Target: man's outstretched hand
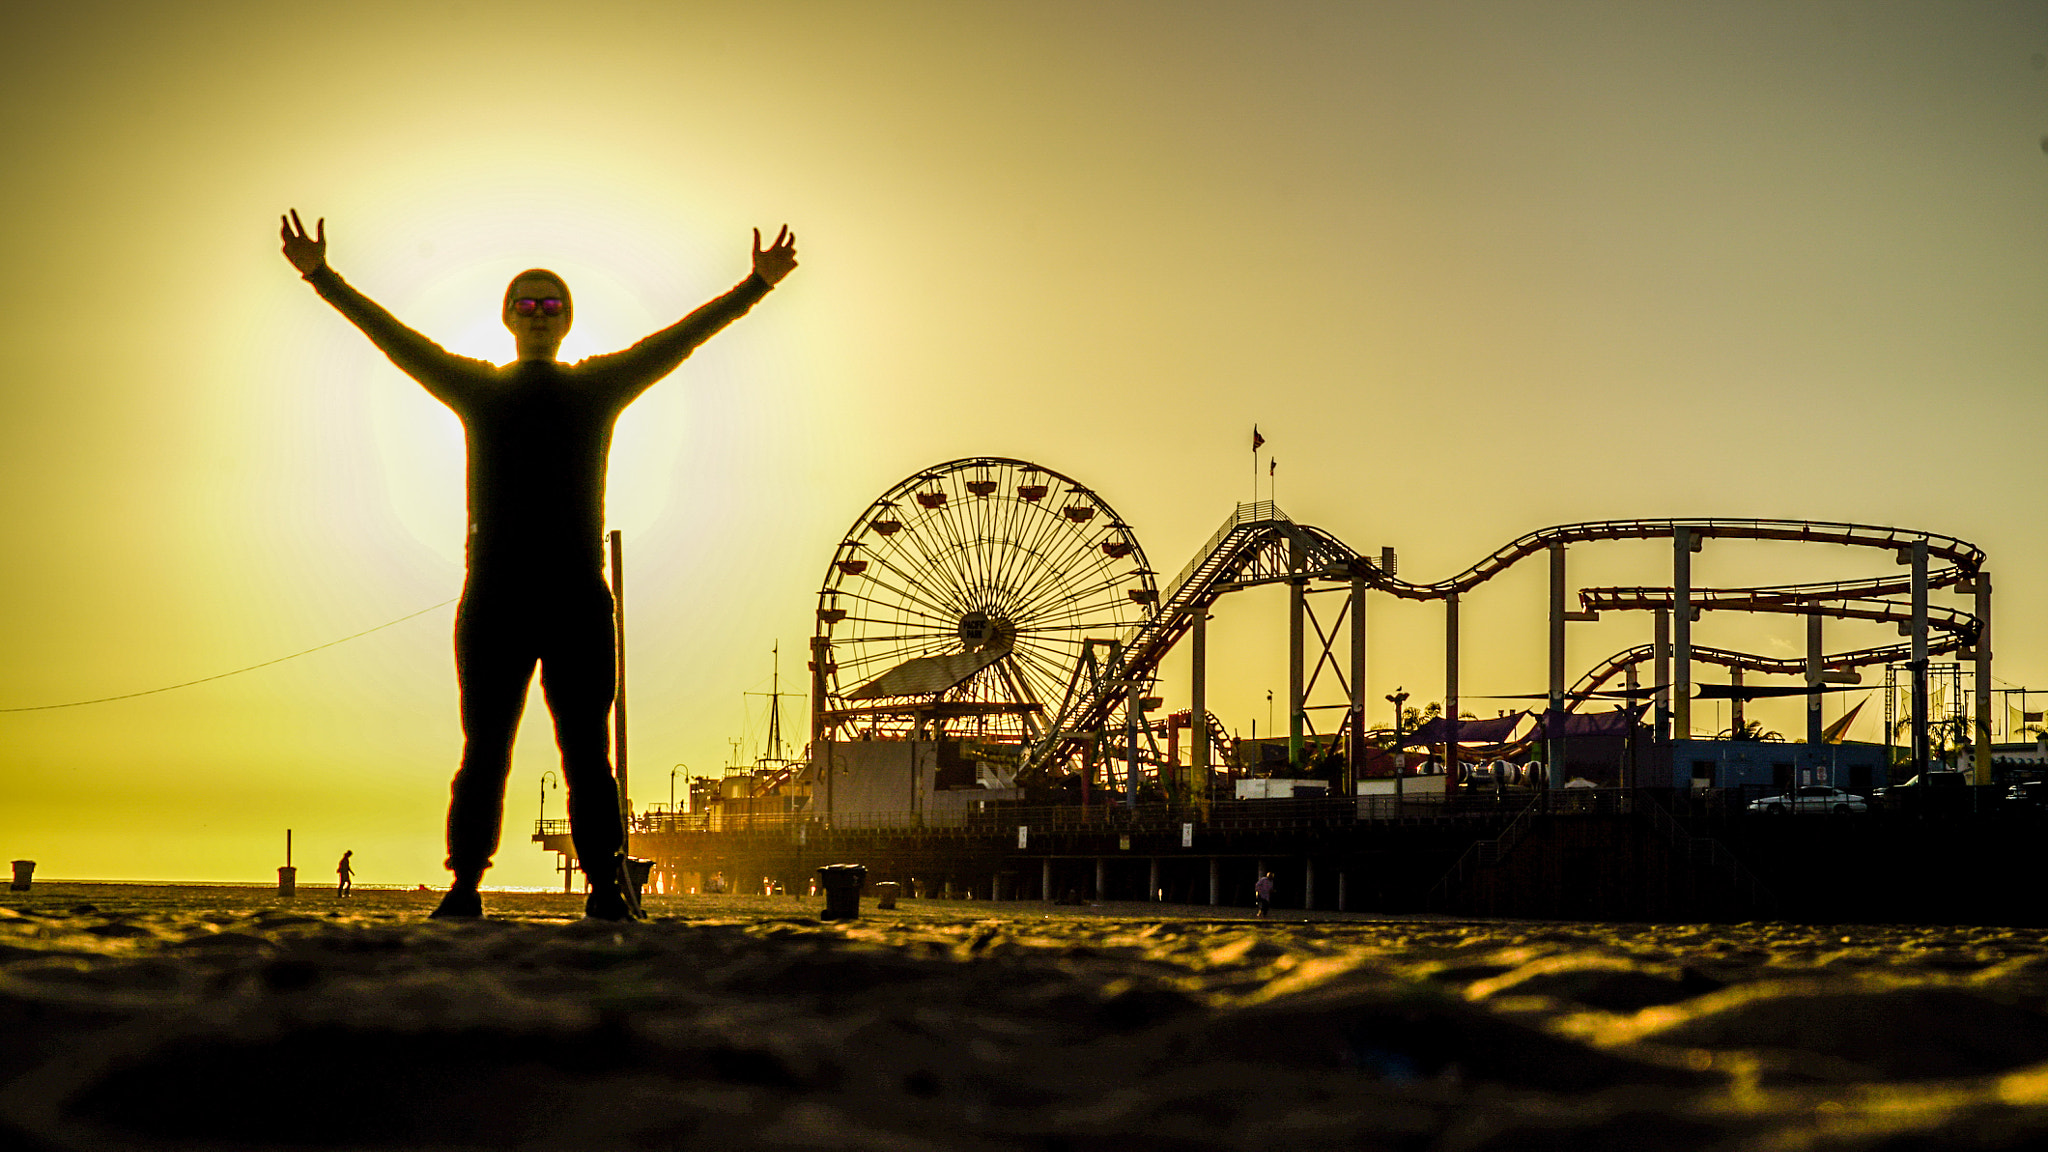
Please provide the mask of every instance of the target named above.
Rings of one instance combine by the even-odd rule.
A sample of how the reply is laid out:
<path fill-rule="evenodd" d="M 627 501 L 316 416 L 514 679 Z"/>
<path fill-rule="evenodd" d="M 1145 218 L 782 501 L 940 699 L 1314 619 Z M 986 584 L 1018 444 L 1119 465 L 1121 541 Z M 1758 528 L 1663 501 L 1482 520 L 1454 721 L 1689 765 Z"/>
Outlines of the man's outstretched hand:
<path fill-rule="evenodd" d="M 795 255 L 795 236 L 785 224 L 781 229 L 773 243 L 763 250 L 760 230 L 755 228 L 753 238 L 753 271 L 772 288 L 798 265 Z"/>
<path fill-rule="evenodd" d="M 315 234 L 311 235 L 304 229 L 296 210 L 291 209 L 288 217 L 281 217 L 281 235 L 283 242 L 283 254 L 303 276 L 326 266 L 325 252 L 324 218 L 317 219 Z M 758 268 L 761 254 L 758 250 L 758 232 L 756 262 Z"/>

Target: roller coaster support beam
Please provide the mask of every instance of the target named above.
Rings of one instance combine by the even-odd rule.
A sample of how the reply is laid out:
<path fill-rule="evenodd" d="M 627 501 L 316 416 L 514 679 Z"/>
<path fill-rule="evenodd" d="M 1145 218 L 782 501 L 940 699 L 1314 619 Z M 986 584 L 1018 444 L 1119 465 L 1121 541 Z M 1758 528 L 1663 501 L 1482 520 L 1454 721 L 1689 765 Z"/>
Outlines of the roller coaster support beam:
<path fill-rule="evenodd" d="M 1349 696 L 1347 743 L 1348 747 L 1347 795 L 1355 793 L 1357 781 L 1362 778 L 1365 768 L 1365 638 L 1365 596 L 1367 584 L 1355 566 L 1350 583 Z"/>
<path fill-rule="evenodd" d="M 1655 690 L 1655 738 L 1658 743 L 1671 741 L 1671 662 L 1670 611 L 1665 609 L 1656 609 L 1654 616 L 1653 653 L 1653 671 Z"/>
<path fill-rule="evenodd" d="M 1124 802 L 1127 809 L 1135 809 L 1141 776 L 1138 728 L 1143 706 L 1141 682 L 1134 676 L 1129 680 L 1125 722 L 1125 735 L 1127 750 L 1125 778 Z"/>
<path fill-rule="evenodd" d="M 831 752 L 825 739 L 827 728 L 825 715 L 831 647 L 829 637 L 814 634 L 810 644 L 811 694 L 811 752 L 814 764 L 814 776 L 823 776 L 823 812 L 828 828 L 834 813 L 834 773 Z"/>
<path fill-rule="evenodd" d="M 1549 787 L 1560 790 L 1565 783 L 1564 740 L 1561 733 L 1566 685 L 1565 625 L 1566 621 L 1566 563 L 1565 546 L 1562 541 L 1553 541 L 1548 545 L 1550 582 L 1549 593 L 1549 664 L 1547 730 L 1545 758 L 1548 765 Z"/>
<path fill-rule="evenodd" d="M 1689 740 L 1692 734 L 1691 701 L 1692 664 L 1691 558 L 1698 545 L 1692 528 L 1681 525 L 1673 530 L 1674 552 L 1674 572 L 1673 647 L 1674 677 L 1672 685 L 1673 740 Z"/>
<path fill-rule="evenodd" d="M 1307 578 L 1302 570 L 1303 551 L 1297 539 L 1289 539 L 1289 631 L 1288 754 L 1290 766 L 1298 772 L 1304 765 L 1305 643 L 1305 601 Z"/>
<path fill-rule="evenodd" d="M 1443 763 L 1447 788 L 1456 787 L 1459 770 L 1458 758 L 1459 666 L 1459 620 L 1460 594 L 1452 590 L 1445 596 L 1446 614 L 1446 659 L 1444 717 L 1446 726 Z M 1400 798 L 1402 790 L 1397 774 L 1396 796 Z"/>
<path fill-rule="evenodd" d="M 1985 785 L 1991 784 L 1991 701 L 1992 695 L 1991 578 L 1988 573 L 1980 570 L 1974 578 L 1975 614 L 1979 623 L 1979 630 L 1975 642 L 1974 784 Z"/>
<path fill-rule="evenodd" d="M 1206 627 L 1209 603 L 1199 600 L 1192 607 L 1193 620 L 1191 628 L 1191 774 L 1196 795 L 1205 802 L 1211 797 L 1210 754 L 1210 737 L 1206 704 Z"/>
<path fill-rule="evenodd" d="M 1738 733 L 1746 726 L 1746 717 L 1745 702 L 1740 693 L 1744 684 L 1744 671 L 1739 667 L 1733 667 L 1728 671 L 1733 694 L 1730 701 L 1730 731 Z"/>
<path fill-rule="evenodd" d="M 1912 679 L 1912 759 L 1915 772 L 1924 773 L 1930 768 L 1928 665 L 1928 555 L 1926 539 L 1913 540 L 1909 555 L 1911 570 L 1911 660 L 1909 665 Z"/>
<path fill-rule="evenodd" d="M 1805 671 L 1805 682 L 1808 690 L 1807 703 L 1807 741 L 1809 753 L 1817 755 L 1824 738 L 1821 689 L 1825 650 L 1823 642 L 1823 617 L 1818 613 L 1809 613 L 1806 618 L 1807 630 L 1807 651 Z"/>

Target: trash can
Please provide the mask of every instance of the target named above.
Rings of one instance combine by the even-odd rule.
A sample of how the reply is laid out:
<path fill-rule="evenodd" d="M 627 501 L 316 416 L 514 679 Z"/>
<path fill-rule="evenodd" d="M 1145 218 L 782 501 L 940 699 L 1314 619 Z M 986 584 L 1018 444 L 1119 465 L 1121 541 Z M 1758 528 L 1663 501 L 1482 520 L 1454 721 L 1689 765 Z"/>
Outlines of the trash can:
<path fill-rule="evenodd" d="M 877 890 L 877 898 L 875 906 L 878 910 L 892 910 L 896 908 L 901 888 L 900 882 L 878 882 L 876 886 Z"/>
<path fill-rule="evenodd" d="M 654 860 L 627 856 L 625 860 L 626 877 L 632 888 L 635 901 L 640 899 L 654 866 Z"/>
<path fill-rule="evenodd" d="M 36 866 L 36 862 L 32 860 L 12 860 L 13 876 L 11 886 L 11 891 L 24 892 L 30 890 L 33 872 Z"/>
<path fill-rule="evenodd" d="M 278 894 L 282 896 L 295 896 L 295 882 L 297 869 L 293 866 L 279 866 L 278 871 Z"/>
<path fill-rule="evenodd" d="M 833 864 L 817 868 L 826 898 L 826 904 L 820 919 L 833 920 L 859 918 L 859 895 L 865 880 L 866 867 L 856 864 Z"/>

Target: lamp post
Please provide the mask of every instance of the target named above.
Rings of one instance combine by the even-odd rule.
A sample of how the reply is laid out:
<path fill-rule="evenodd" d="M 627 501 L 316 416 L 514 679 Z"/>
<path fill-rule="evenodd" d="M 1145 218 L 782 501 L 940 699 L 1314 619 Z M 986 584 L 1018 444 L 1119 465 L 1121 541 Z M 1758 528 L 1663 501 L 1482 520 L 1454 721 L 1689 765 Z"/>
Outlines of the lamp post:
<path fill-rule="evenodd" d="M 1405 755 L 1402 748 L 1403 707 L 1410 694 L 1398 685 L 1396 691 L 1384 697 L 1393 705 L 1394 719 L 1392 756 L 1394 768 L 1395 794 L 1398 803 L 1403 795 L 1402 773 L 1405 766 Z"/>
<path fill-rule="evenodd" d="M 687 773 L 687 764 L 679 763 L 672 767 L 670 778 L 670 788 L 669 809 L 672 819 L 676 812 L 675 799 L 675 779 L 678 773 Z M 686 790 L 685 798 L 688 799 Z"/>
<path fill-rule="evenodd" d="M 555 773 L 551 770 L 542 772 L 540 779 L 540 818 L 544 831 L 545 817 L 545 801 L 548 789 L 552 785 L 559 790 L 559 781 Z"/>

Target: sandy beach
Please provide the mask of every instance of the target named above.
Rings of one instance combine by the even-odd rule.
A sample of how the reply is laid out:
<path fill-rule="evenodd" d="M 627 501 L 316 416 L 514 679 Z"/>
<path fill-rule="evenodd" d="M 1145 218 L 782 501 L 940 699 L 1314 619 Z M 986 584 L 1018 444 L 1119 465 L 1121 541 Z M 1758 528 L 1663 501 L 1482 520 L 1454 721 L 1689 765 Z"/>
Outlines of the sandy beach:
<path fill-rule="evenodd" d="M 1060 910 L 1033 903 L 914 901 L 849 922 L 820 922 L 821 897 L 655 897 L 648 924 L 580 923 L 576 896 L 490 893 L 484 922 L 430 922 L 430 893 L 304 891 L 288 900 L 261 889 L 40 882 L 0 901 L 0 1146 L 35 1150 L 864 1148 L 869 1149 L 1861 1149 L 2034 1147 L 2048 1138 L 2048 931 L 1888 926 L 1578 924 L 1289 915 L 1259 923 L 1242 910 L 1132 904 Z"/>

